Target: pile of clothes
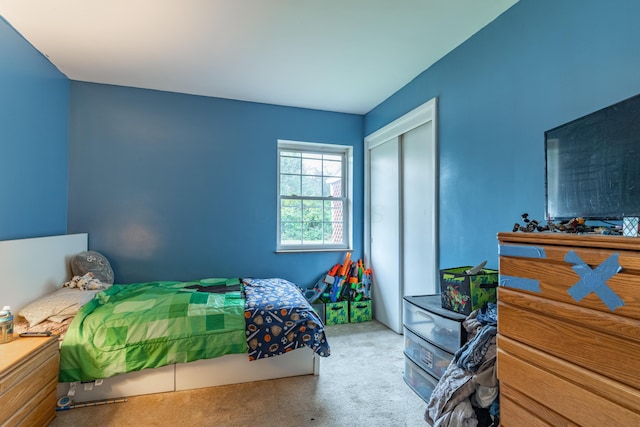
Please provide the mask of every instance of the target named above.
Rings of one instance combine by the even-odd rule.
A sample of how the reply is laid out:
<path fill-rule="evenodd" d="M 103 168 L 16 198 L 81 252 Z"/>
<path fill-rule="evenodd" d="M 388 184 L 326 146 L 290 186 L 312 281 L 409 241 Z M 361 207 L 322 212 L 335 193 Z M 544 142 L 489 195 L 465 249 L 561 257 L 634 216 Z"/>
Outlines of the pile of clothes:
<path fill-rule="evenodd" d="M 496 374 L 496 362 L 497 306 L 493 303 L 488 303 L 481 309 L 474 310 L 463 323 L 468 335 L 468 341 L 455 353 L 454 357 L 432 393 L 425 414 L 425 420 L 434 427 L 490 427 L 499 425 L 499 385 Z"/>

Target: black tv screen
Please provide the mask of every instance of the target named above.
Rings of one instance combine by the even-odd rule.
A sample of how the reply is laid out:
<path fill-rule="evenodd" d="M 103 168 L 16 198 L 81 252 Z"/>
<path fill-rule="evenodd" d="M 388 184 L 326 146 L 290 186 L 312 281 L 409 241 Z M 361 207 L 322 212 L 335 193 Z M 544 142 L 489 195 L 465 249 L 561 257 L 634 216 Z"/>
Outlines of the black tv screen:
<path fill-rule="evenodd" d="M 595 220 L 617 220 L 627 216 L 640 216 L 640 94 L 545 132 L 546 170 L 546 213 L 549 220 L 564 220 L 579 217 Z"/>

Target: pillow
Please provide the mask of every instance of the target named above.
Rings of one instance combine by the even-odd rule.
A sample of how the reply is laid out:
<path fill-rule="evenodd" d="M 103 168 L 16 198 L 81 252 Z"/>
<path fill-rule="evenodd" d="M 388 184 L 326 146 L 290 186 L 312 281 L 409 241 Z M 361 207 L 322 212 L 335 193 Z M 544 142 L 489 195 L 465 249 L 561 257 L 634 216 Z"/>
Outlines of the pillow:
<path fill-rule="evenodd" d="M 83 276 L 89 272 L 93 273 L 93 277 L 106 284 L 114 284 L 114 272 L 107 258 L 99 252 L 93 251 L 85 251 L 74 256 L 71 260 L 71 269 L 74 276 Z"/>
<path fill-rule="evenodd" d="M 29 322 L 29 326 L 32 327 L 52 317 L 59 322 L 76 314 L 82 306 L 91 300 L 100 290 L 91 290 L 85 291 L 73 288 L 62 288 L 54 292 L 36 300 L 20 310 L 18 314 L 23 317 Z"/>

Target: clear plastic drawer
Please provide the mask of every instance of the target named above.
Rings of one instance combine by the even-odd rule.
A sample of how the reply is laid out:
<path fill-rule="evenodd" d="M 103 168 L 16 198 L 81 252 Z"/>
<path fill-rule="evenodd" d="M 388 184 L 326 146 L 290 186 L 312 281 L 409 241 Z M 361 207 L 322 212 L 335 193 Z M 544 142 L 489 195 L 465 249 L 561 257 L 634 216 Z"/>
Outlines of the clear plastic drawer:
<path fill-rule="evenodd" d="M 436 346 L 421 338 L 404 327 L 405 347 L 405 353 L 410 359 L 438 379 L 443 375 L 453 358 L 453 354 L 448 353 Z"/>
<path fill-rule="evenodd" d="M 405 356 L 405 365 L 404 380 L 408 386 L 422 398 L 425 402 L 429 401 L 430 397 L 438 382 L 438 380 L 427 373 Z"/>
<path fill-rule="evenodd" d="M 403 302 L 404 325 L 413 332 L 435 345 L 451 353 L 455 353 L 466 341 L 466 331 L 462 325 L 462 322 L 466 317 L 453 312 L 444 316 L 444 310 L 440 308 L 429 311 L 411 303 L 406 298 Z"/>

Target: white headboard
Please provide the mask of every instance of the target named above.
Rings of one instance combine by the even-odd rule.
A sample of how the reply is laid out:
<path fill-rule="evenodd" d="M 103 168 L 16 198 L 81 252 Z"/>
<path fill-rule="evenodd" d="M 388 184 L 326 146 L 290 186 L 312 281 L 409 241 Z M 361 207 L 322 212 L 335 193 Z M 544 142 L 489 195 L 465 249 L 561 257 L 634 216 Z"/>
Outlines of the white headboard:
<path fill-rule="evenodd" d="M 70 263 L 71 257 L 88 249 L 88 233 L 78 234 L 0 241 L 0 308 L 5 305 L 10 305 L 12 313 L 17 314 L 20 309 L 37 298 L 54 291 L 71 278 Z"/>

